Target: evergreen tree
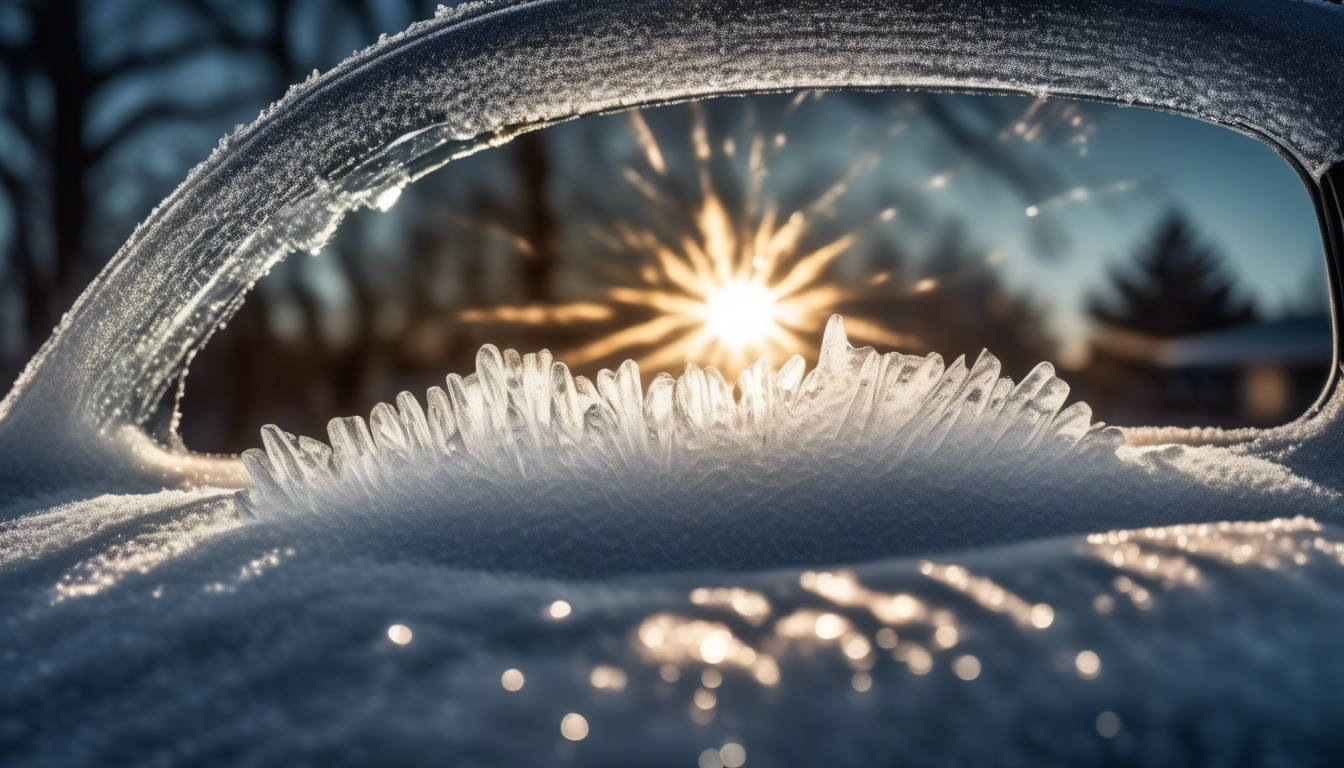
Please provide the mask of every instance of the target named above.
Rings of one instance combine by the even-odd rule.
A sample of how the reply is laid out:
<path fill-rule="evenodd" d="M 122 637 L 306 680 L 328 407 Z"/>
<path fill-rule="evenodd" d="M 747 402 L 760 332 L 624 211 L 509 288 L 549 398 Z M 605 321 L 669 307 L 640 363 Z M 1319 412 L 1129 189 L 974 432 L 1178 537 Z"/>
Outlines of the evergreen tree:
<path fill-rule="evenodd" d="M 1221 256 L 1209 246 L 1199 241 L 1185 217 L 1173 210 L 1157 227 L 1148 245 L 1136 255 L 1133 268 L 1112 270 L 1110 295 L 1092 295 L 1089 300 L 1089 313 L 1105 325 L 1161 338 L 1170 338 L 1223 328 L 1256 319 L 1253 308 L 1235 295 L 1233 282 L 1224 274 Z"/>

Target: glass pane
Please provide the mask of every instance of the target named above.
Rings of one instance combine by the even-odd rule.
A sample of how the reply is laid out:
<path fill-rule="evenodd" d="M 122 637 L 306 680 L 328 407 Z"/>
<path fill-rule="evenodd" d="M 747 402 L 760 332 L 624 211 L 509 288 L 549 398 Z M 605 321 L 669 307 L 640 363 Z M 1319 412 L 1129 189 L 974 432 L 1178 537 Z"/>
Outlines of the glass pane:
<path fill-rule="evenodd" d="M 813 365 L 828 317 L 841 313 L 852 344 L 953 358 L 989 349 L 1019 381 L 1040 360 L 1052 361 L 1100 420 L 1122 425 L 1241 426 L 1285 423 L 1311 405 L 1325 380 L 1332 346 L 1320 237 L 1308 196 L 1290 167 L 1259 142 L 1219 127 L 1146 110 L 1032 98 L 896 93 L 808 92 L 716 100 L 587 118 L 547 129 L 460 161 L 410 188 L 390 213 L 356 213 L 318 258 L 292 257 L 262 282 L 239 316 L 196 360 L 183 403 L 185 442 L 203 450 L 238 450 L 255 445 L 257 427 L 272 422 L 296 433 L 322 435 L 329 417 L 367 412 L 374 403 L 441 384 L 445 373 L 473 371 L 475 352 L 485 342 L 525 352 L 548 348 L 580 375 L 638 360 L 646 382 L 657 372 L 679 373 L 688 361 L 720 368 L 730 381 L 757 357 L 777 366 L 796 353 Z"/>

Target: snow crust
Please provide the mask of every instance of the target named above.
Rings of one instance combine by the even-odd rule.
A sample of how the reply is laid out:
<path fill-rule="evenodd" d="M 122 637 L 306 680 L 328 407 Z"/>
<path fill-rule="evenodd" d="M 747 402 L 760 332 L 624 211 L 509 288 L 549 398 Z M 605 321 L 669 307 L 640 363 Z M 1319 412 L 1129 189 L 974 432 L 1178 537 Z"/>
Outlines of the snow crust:
<path fill-rule="evenodd" d="M 0 524 L 0 541 L 44 539 L 0 568 L 0 622 L 7 638 L 0 656 L 0 754 L 21 765 L 194 764 L 455 765 L 695 765 L 704 752 L 741 744 L 749 765 L 795 764 L 940 766 L 948 763 L 1197 766 L 1236 763 L 1330 765 L 1341 748 L 1344 618 L 1344 530 L 1304 518 L 1125 530 L 912 558 L 885 558 L 849 569 L 818 566 L 749 573 L 698 571 L 573 580 L 469 569 L 402 551 L 401 518 L 389 516 L 341 549 L 322 536 L 259 537 L 278 523 L 242 523 L 227 495 L 186 499 L 173 494 L 82 502 L 52 517 Z M 563 738 L 560 725 L 571 713 L 583 717 L 589 733 L 578 743 Z M 695 538 L 698 546 L 736 545 L 730 530 Z M 507 669 L 519 670 L 525 684 L 511 692 L 500 682 Z M 1119 730 L 1102 736 L 1103 712 L 1118 720 Z M 82 526 L 66 541 L 53 534 L 65 525 Z M 77 522 L 101 518 L 97 533 Z"/>

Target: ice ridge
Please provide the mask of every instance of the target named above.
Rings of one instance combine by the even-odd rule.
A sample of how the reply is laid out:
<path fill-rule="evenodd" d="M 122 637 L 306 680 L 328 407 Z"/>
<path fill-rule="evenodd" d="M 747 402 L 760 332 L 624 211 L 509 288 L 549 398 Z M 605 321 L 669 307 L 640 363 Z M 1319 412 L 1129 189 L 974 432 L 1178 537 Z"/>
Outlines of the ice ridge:
<path fill-rule="evenodd" d="M 1113 452 L 1124 441 L 1120 430 L 1091 421 L 1091 408 L 1080 402 L 1064 407 L 1070 389 L 1044 361 L 1018 383 L 1000 375 L 1000 362 L 985 350 L 968 369 L 962 356 L 946 366 L 940 355 L 880 354 L 870 347 L 855 349 L 848 342 L 840 315 L 828 321 L 817 367 L 806 375 L 803 358 L 793 357 L 776 372 L 762 359 L 742 372 L 734 387 L 715 369 L 689 364 L 678 379 L 661 373 L 644 389 L 635 361 L 599 373 L 594 381 L 573 375 L 547 351 L 524 355 L 486 345 L 477 353 L 475 374 L 447 376 L 446 386 L 429 389 L 424 406 L 408 391 L 373 409 L 367 422 L 358 416 L 333 419 L 328 426 L 330 445 L 267 425 L 260 431 L 264 448 L 245 451 L 242 459 L 255 485 L 241 496 L 246 511 L 265 518 L 280 510 L 325 507 L 332 498 L 362 498 L 378 507 L 400 492 L 425 493 L 451 503 L 454 493 L 475 484 L 557 479 L 623 483 L 672 474 L 687 464 L 728 466 L 737 461 L 784 462 L 804 453 L 878 472 L 910 463 L 999 465 L 1010 462 L 1018 477 L 1038 470 L 1063 454 L 1095 451 Z"/>

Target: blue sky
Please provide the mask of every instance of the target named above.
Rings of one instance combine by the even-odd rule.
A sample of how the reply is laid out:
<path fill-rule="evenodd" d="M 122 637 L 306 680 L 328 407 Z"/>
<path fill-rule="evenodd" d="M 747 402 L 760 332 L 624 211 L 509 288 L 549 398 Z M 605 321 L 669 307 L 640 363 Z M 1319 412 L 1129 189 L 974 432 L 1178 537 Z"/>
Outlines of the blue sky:
<path fill-rule="evenodd" d="M 1009 286 L 1050 306 L 1052 329 L 1067 340 L 1086 328 L 1083 305 L 1087 294 L 1106 284 L 1109 266 L 1128 262 L 1161 216 L 1175 208 L 1187 214 L 1204 241 L 1221 253 L 1239 291 L 1269 317 L 1303 302 L 1313 287 L 1325 294 L 1323 251 L 1315 215 L 1304 185 L 1287 163 L 1261 142 L 1220 126 L 1145 109 L 1113 107 L 1095 111 L 1096 129 L 1088 138 L 1086 154 L 1061 148 L 1053 151 L 1053 158 L 1072 178 L 1069 186 L 1110 193 L 1089 202 L 1067 202 L 1068 189 L 1060 190 L 1066 201 L 1041 207 L 1037 218 L 1030 218 L 1011 196 L 993 188 L 956 190 L 949 184 L 948 207 L 975 210 L 966 216 L 970 236 L 977 244 L 1003 253 L 999 268 Z M 1049 223 L 1062 228 L 1069 243 L 1053 258 L 1042 258 L 1030 242 L 1031 227 Z"/>

